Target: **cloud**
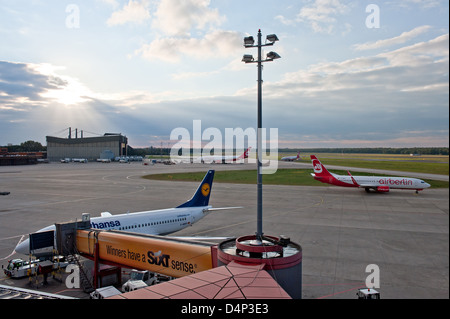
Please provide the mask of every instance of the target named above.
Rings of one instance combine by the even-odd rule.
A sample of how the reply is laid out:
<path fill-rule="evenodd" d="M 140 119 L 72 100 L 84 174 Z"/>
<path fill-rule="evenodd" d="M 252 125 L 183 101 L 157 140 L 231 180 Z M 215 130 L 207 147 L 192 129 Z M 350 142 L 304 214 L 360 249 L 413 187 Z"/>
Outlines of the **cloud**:
<path fill-rule="evenodd" d="M 109 5 L 115 9 L 116 8 L 120 5 L 119 4 L 116 0 L 96 0 L 102 2 L 108 5 Z"/>
<path fill-rule="evenodd" d="M 310 5 L 304 6 L 301 10 L 297 16 L 297 21 L 305 22 L 310 25 L 314 32 L 331 34 L 335 29 L 335 25 L 337 21 L 336 17 L 344 14 L 349 13 L 350 7 L 339 0 L 316 0 Z"/>
<path fill-rule="evenodd" d="M 263 85 L 263 126 L 267 128 L 279 128 L 280 146 L 301 147 L 312 147 L 431 146 L 448 146 L 448 126 L 449 116 L 448 103 L 449 35 L 445 34 L 427 41 L 419 42 L 381 53 L 338 61 L 323 62 L 285 74 L 282 80 L 275 82 L 265 81 Z M 51 65 L 0 62 L 0 139 L 0 144 L 21 142 L 39 135 L 45 136 L 69 126 L 95 132 L 118 131 L 126 135 L 134 147 L 157 145 L 168 142 L 171 130 L 181 126 L 192 132 L 192 120 L 201 120 L 203 129 L 214 126 L 224 132 L 224 128 L 248 128 L 256 125 L 256 87 L 243 89 L 230 96 L 208 96 L 200 98 L 188 98 L 179 92 L 158 92 L 132 91 L 104 94 L 92 91 L 76 79 L 62 75 L 65 70 Z M 64 104 L 64 96 L 81 98 L 82 102 Z M 184 77 L 205 75 L 200 73 L 185 73 Z M 186 47 L 186 53 L 195 54 Z M 200 38 L 196 44 L 202 46 Z M 60 96 L 49 94 L 59 92 Z"/>
<path fill-rule="evenodd" d="M 67 82 L 60 78 L 53 75 L 49 75 L 43 74 L 37 71 L 38 66 L 33 64 L 19 63 L 4 61 L 0 61 L 0 100 L 3 107 L 15 108 L 18 102 L 23 105 L 28 104 L 34 104 L 45 101 L 42 95 L 50 90 L 58 90 L 66 86 Z"/>
<path fill-rule="evenodd" d="M 143 44 L 135 53 L 150 61 L 159 60 L 170 63 L 176 63 L 180 62 L 182 56 L 199 59 L 230 57 L 241 49 L 242 36 L 239 32 L 216 29 L 227 19 L 219 13 L 217 9 L 211 8 L 209 0 L 161 0 L 158 5 L 155 11 L 152 26 L 157 35 L 155 39 L 148 43 Z"/>
<path fill-rule="evenodd" d="M 404 32 L 399 36 L 395 37 L 389 39 L 379 40 L 375 42 L 369 42 L 362 44 L 358 44 L 354 45 L 354 48 L 359 51 L 366 50 L 377 49 L 405 43 L 418 36 L 429 31 L 431 28 L 431 26 L 426 25 L 424 26 L 417 27 L 410 31 Z"/>
<path fill-rule="evenodd" d="M 279 128 L 280 146 L 301 147 L 371 147 L 442 146 L 448 145 L 448 122 L 449 118 L 448 103 L 448 48 L 449 36 L 445 34 L 428 41 L 416 43 L 393 50 L 370 56 L 347 59 L 342 61 L 322 62 L 294 72 L 287 73 L 281 81 L 275 82 L 265 81 L 263 87 L 263 127 Z M 149 105 L 148 114 L 157 114 L 157 119 L 148 116 L 148 125 L 155 128 L 154 133 L 161 139 L 166 139 L 170 130 L 176 127 L 184 127 L 191 131 L 193 118 L 202 120 L 202 127 L 216 127 L 223 131 L 225 127 L 240 127 L 244 129 L 255 125 L 256 87 L 239 90 L 234 96 L 221 96 L 165 101 Z M 186 74 L 183 76 L 200 76 L 203 74 Z"/>
<path fill-rule="evenodd" d="M 425 8 L 425 9 L 437 7 L 443 2 L 439 0 L 403 0 L 401 1 L 394 1 L 389 3 L 392 4 L 396 6 L 407 8 L 411 6 L 412 7 L 417 7 L 417 6 Z"/>
<path fill-rule="evenodd" d="M 149 6 L 149 2 L 146 0 L 138 1 L 140 0 L 129 0 L 129 2 L 123 6 L 123 8 L 117 11 L 113 12 L 111 16 L 107 21 L 107 25 L 110 26 L 122 25 L 128 23 L 141 24 L 151 18 L 150 14 L 148 6 Z M 110 4 L 115 5 L 115 1 Z"/>
<path fill-rule="evenodd" d="M 227 57 L 235 55 L 242 47 L 242 36 L 239 32 L 229 31 L 217 30 L 206 34 L 201 38 L 180 38 L 176 37 L 160 38 L 155 40 L 149 44 L 145 44 L 139 49 L 135 53 L 148 60 L 153 60 L 158 59 L 166 62 L 175 63 L 180 61 L 182 56 L 186 56 L 198 59 Z"/>
<path fill-rule="evenodd" d="M 280 22 L 284 25 L 289 26 L 293 26 L 297 23 L 295 21 L 287 18 L 282 15 L 276 15 L 274 19 L 279 21 Z"/>
<path fill-rule="evenodd" d="M 109 5 L 114 8 L 116 8 L 120 5 L 119 4 L 116 0 L 96 0 L 102 2 Z"/>
<path fill-rule="evenodd" d="M 220 26 L 226 17 L 220 15 L 217 9 L 209 8 L 210 0 L 162 0 L 157 8 L 152 26 L 159 30 L 165 35 L 170 36 L 190 36 L 192 29 L 203 30 L 208 26 Z"/>
<path fill-rule="evenodd" d="M 379 88 L 383 90 L 397 92 L 401 90 L 405 91 L 410 88 L 425 87 L 434 87 L 438 88 L 446 85 L 448 78 L 449 35 L 445 34 L 428 41 L 418 43 L 372 56 L 354 58 L 338 62 L 327 62 L 311 65 L 308 69 L 286 74 L 283 81 L 276 83 L 277 90 L 269 90 L 266 94 L 278 96 L 290 92 L 295 91 L 308 96 L 316 96 L 325 92 L 329 92 L 356 89 L 365 90 L 373 88 Z M 282 94 L 280 90 L 287 90 Z"/>
<path fill-rule="evenodd" d="M 328 146 L 344 144 L 362 145 L 362 141 L 366 141 L 366 146 L 382 144 L 400 146 L 401 141 L 410 146 L 426 140 L 432 145 L 448 145 L 448 124 L 449 118 L 448 101 L 449 83 L 448 73 L 449 65 L 448 52 L 449 38 L 448 33 L 425 42 L 420 42 L 394 50 L 371 56 L 355 58 L 337 62 L 323 62 L 298 71 L 289 73 L 279 82 L 265 82 L 263 87 L 265 125 L 280 128 L 280 138 L 309 142 L 323 141 Z M 238 91 L 238 97 L 251 97 L 255 91 L 254 87 Z"/>

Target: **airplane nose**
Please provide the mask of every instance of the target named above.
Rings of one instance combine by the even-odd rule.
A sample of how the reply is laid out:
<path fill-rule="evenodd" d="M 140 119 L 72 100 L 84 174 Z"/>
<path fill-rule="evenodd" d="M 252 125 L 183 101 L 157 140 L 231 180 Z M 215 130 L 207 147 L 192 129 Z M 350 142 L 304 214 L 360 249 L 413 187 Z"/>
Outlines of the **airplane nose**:
<path fill-rule="evenodd" d="M 15 252 L 26 255 L 30 254 L 29 253 L 29 239 L 27 239 L 17 245 L 15 248 Z"/>

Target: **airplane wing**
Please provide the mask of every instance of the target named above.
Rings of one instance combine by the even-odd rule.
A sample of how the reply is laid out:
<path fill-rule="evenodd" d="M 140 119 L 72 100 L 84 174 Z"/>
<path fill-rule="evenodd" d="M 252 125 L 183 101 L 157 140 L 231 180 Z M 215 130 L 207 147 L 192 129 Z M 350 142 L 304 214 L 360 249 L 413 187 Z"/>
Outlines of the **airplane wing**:
<path fill-rule="evenodd" d="M 167 236 L 166 234 L 166 237 L 175 239 L 179 240 L 198 241 L 220 241 L 220 242 L 231 239 L 236 238 L 234 237 L 218 237 L 198 236 Z"/>
<path fill-rule="evenodd" d="M 233 209 L 239 209 L 244 207 L 241 206 L 239 207 L 227 207 L 211 208 L 213 207 L 209 208 L 206 208 L 203 210 L 204 212 L 209 211 L 207 212 L 214 211 L 224 210 Z"/>
<path fill-rule="evenodd" d="M 371 184 L 360 184 L 357 182 L 349 171 L 347 171 L 348 174 L 351 178 L 354 185 L 361 188 L 372 188 L 377 189 L 377 187 Z"/>

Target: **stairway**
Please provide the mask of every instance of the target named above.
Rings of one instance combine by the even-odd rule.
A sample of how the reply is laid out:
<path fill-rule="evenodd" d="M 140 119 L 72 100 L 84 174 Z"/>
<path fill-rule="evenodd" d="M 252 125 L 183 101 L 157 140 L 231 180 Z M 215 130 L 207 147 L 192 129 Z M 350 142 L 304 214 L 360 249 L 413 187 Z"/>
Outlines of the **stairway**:
<path fill-rule="evenodd" d="M 84 292 L 89 293 L 90 293 L 95 290 L 93 284 L 86 273 L 85 269 L 82 262 L 80 260 L 80 255 L 76 253 L 67 256 L 67 259 L 69 263 L 74 263 L 78 266 L 80 278 L 80 286 L 83 290 Z"/>

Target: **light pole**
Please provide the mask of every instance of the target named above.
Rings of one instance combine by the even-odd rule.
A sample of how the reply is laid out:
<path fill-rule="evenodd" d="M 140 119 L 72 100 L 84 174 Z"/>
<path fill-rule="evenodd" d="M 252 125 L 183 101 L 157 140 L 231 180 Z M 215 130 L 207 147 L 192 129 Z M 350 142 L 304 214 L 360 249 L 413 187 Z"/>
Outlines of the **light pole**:
<path fill-rule="evenodd" d="M 251 36 L 244 38 L 244 48 L 258 47 L 258 59 L 255 61 L 252 55 L 244 55 L 242 61 L 246 63 L 257 63 L 258 72 L 257 115 L 257 123 L 258 127 L 257 134 L 257 226 L 256 239 L 261 245 L 263 240 L 262 219 L 262 81 L 262 63 L 272 61 L 281 57 L 276 53 L 271 51 L 267 55 L 266 59 L 262 61 L 262 47 L 267 46 L 272 46 L 278 39 L 275 34 L 268 35 L 266 38 L 266 43 L 262 45 L 262 37 L 261 30 L 258 30 L 258 41 L 256 45 L 254 45 L 254 38 Z"/>

